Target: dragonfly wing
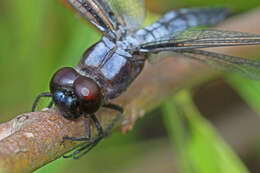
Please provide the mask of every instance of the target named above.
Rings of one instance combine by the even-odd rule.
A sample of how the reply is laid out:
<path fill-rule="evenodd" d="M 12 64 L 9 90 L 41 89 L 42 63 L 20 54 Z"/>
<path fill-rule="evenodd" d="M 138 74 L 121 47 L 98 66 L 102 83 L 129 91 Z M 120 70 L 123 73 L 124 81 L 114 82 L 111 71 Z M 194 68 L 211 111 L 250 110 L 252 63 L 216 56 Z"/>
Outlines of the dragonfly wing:
<path fill-rule="evenodd" d="M 144 20 L 145 16 L 145 7 L 144 0 L 102 0 L 108 4 L 114 13 L 117 19 L 120 23 L 121 25 L 126 27 L 127 29 L 131 31 L 135 31 L 137 29 L 141 28 L 141 26 Z"/>
<path fill-rule="evenodd" d="M 226 46 L 232 46 L 255 45 L 260 44 L 260 35 L 238 32 L 232 31 L 210 30 L 188 30 L 184 31 L 175 33 L 167 38 L 168 39 L 161 38 L 153 42 L 147 43 L 140 46 L 139 52 L 152 54 L 157 53 L 172 52 L 180 54 L 191 59 L 194 59 L 201 62 L 217 68 L 222 69 L 244 75 L 252 79 L 260 80 L 260 62 L 243 58 L 236 57 L 222 54 L 215 53 L 202 50 L 196 50 L 199 48 L 221 47 Z M 163 57 L 157 56 L 150 56 L 153 58 L 160 59 Z"/>
<path fill-rule="evenodd" d="M 126 0 L 128 1 L 122 0 L 66 0 L 69 4 L 85 18 L 108 37 L 114 39 L 118 39 L 126 32 L 125 29 L 132 29 L 140 27 L 143 21 L 144 15 L 144 4 L 143 0 Z"/>
<path fill-rule="evenodd" d="M 171 11 L 165 14 L 161 19 L 146 27 L 137 31 L 132 35 L 129 36 L 128 40 L 133 40 L 131 45 L 136 45 L 138 48 L 140 44 L 151 43 L 156 42 L 165 38 L 171 38 L 178 33 L 187 29 L 191 27 L 196 27 L 206 25 L 215 25 L 224 20 L 228 16 L 229 12 L 226 8 L 191 8 L 189 9 L 181 9 L 177 11 Z"/>
<path fill-rule="evenodd" d="M 245 33 L 233 31 L 211 30 L 188 30 L 184 31 L 175 33 L 167 38 L 162 38 L 158 39 L 155 41 L 146 43 L 140 46 L 140 51 L 143 52 L 155 52 L 168 51 L 188 49 L 207 48 L 213 47 L 236 46 L 251 45 L 255 45 L 260 44 L 260 35 Z"/>
<path fill-rule="evenodd" d="M 233 72 L 240 75 L 256 80 L 260 80 L 260 61 L 245 59 L 247 58 L 242 58 L 228 55 L 215 53 L 202 50 L 198 50 L 194 49 L 193 50 L 189 50 L 185 49 L 187 50 L 177 50 L 175 53 L 182 55 L 184 57 L 195 60 L 208 65 L 214 68 L 222 70 L 229 72 Z"/>

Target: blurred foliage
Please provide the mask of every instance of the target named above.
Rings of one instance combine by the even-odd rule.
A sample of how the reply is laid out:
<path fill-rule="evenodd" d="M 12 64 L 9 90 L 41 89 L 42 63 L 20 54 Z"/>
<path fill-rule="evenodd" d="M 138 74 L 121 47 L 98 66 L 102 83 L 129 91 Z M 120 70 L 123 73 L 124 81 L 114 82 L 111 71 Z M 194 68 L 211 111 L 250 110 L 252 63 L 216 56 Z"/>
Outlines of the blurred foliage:
<path fill-rule="evenodd" d="M 192 100 L 192 95 L 188 91 L 184 90 L 175 94 L 172 100 L 167 100 L 162 107 L 164 113 L 165 123 L 168 129 L 170 138 L 171 138 L 178 154 L 180 166 L 181 166 L 181 172 L 186 173 L 196 172 L 199 173 L 227 173 L 247 173 L 248 171 L 240 161 L 231 150 L 218 135 L 210 123 L 203 118 L 195 106 Z"/>
<path fill-rule="evenodd" d="M 174 9 L 184 8 L 199 7 L 218 6 L 223 7 L 227 7 L 231 9 L 235 13 L 243 12 L 256 7 L 260 5 L 260 4 L 259 0 L 247 0 L 249 1 L 239 0 L 235 1 L 231 0 L 210 0 L 206 1 L 200 0 L 185 0 L 181 1 L 175 0 L 165 0 L 161 1 L 149 0 L 145 0 L 148 2 L 147 5 L 149 7 L 154 11 L 159 12 L 163 12 Z"/>
<path fill-rule="evenodd" d="M 1 118 L 1 122 L 13 118 L 7 115 L 15 115 L 22 112 L 28 112 L 31 108 L 33 100 L 38 93 L 48 90 L 48 82 L 52 74 L 61 66 L 75 66 L 85 50 L 101 37 L 100 33 L 80 19 L 58 1 L 47 0 L 27 1 L 14 0 L 12 1 L 0 1 L 0 65 L 1 83 L 0 88 L 1 98 L 0 102 Z M 174 140 L 175 148 L 180 159 L 180 169 L 184 172 L 218 172 L 219 169 L 223 172 L 247 172 L 247 170 L 231 150 L 217 134 L 210 124 L 206 120 L 202 118 L 194 107 L 193 103 L 181 103 L 182 111 L 190 111 L 192 115 L 184 114 L 185 120 L 177 116 L 183 115 L 177 112 L 176 101 L 176 96 L 173 101 L 163 106 L 166 125 L 168 128 L 170 137 Z M 126 135 L 118 134 L 114 134 L 105 140 L 97 147 L 85 157 L 79 161 L 60 159 L 38 170 L 38 173 L 49 172 L 70 172 L 74 171 L 81 172 L 127 172 L 124 168 L 130 165 L 137 166 L 141 166 L 138 162 L 142 156 L 165 145 L 165 140 L 158 140 L 163 142 L 156 143 L 157 140 L 140 142 L 139 138 L 141 125 L 137 124 L 134 130 Z M 157 1 L 155 0 L 147 0 L 147 7 L 154 12 L 160 12 L 172 9 L 177 9 L 183 7 L 206 6 L 228 6 L 236 13 L 246 11 L 260 5 L 260 0 L 249 0 L 245 2 L 244 0 L 216 0 L 212 1 L 194 0 L 182 0 L 184 1 L 170 0 Z M 248 80 L 234 77 L 226 79 L 251 106 L 254 110 L 259 111 L 259 84 Z M 187 128 L 184 122 L 188 123 L 189 130 L 192 136 L 188 145 L 186 142 Z M 211 157 L 207 154 L 215 153 L 215 157 Z M 204 161 L 198 160 L 198 154 Z M 148 21 L 149 24 L 155 17 L 151 18 Z M 151 163 L 151 167 L 159 164 Z M 185 108 L 186 104 L 190 106 Z"/>
<path fill-rule="evenodd" d="M 229 75 L 231 76 L 227 76 L 226 80 L 237 92 L 257 113 L 258 111 L 258 115 L 260 115 L 260 106 L 259 108 L 260 102 L 260 82 L 251 80 L 245 78 L 241 80 L 241 77 L 240 77 L 236 75 Z"/>

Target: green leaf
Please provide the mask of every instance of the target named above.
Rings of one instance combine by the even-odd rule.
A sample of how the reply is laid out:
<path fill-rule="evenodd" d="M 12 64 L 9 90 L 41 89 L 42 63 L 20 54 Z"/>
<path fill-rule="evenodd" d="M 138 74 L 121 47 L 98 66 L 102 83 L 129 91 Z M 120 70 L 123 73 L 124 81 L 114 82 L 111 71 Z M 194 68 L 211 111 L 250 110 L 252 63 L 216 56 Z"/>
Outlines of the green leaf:
<path fill-rule="evenodd" d="M 247 169 L 236 155 L 232 150 L 223 140 L 209 122 L 202 117 L 197 109 L 193 103 L 191 95 L 188 91 L 184 90 L 177 93 L 174 97 L 163 104 L 162 109 L 164 116 L 166 126 L 171 140 L 177 153 L 178 158 L 182 172 L 187 173 L 228 173 L 246 173 L 249 171 Z"/>
<path fill-rule="evenodd" d="M 260 106 L 259 108 L 260 102 L 260 82 L 252 80 L 235 75 L 228 75 L 226 79 L 227 82 L 231 85 L 233 89 L 237 91 L 237 92 L 249 106 L 253 109 L 260 115 Z"/>

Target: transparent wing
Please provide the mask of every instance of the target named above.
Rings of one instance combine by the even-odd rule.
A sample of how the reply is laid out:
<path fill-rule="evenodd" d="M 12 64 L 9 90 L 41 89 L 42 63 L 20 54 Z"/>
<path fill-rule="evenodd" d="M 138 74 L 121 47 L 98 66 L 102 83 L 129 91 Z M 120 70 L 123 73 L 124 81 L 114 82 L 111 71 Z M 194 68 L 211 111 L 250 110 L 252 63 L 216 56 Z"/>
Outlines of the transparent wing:
<path fill-rule="evenodd" d="M 112 38 L 116 38 L 116 31 L 118 27 L 118 23 L 115 19 L 111 17 L 111 14 L 113 14 L 112 10 L 107 7 L 98 0 L 66 0 L 68 3 L 70 5 L 85 18 L 91 23 L 99 30 L 109 37 Z"/>
<path fill-rule="evenodd" d="M 108 4 L 114 13 L 118 21 L 129 30 L 131 30 L 133 31 L 140 28 L 144 20 L 145 14 L 145 9 L 144 0 L 102 0 Z"/>
<path fill-rule="evenodd" d="M 140 27 L 143 21 L 144 15 L 144 4 L 143 0 L 86 0 L 66 0 L 69 4 L 85 18 L 107 36 L 111 38 L 116 39 L 120 38 L 125 29 L 134 29 Z"/>
<path fill-rule="evenodd" d="M 255 45 L 260 44 L 260 35 L 232 31 L 210 30 L 190 30 L 176 33 L 167 39 L 159 39 L 156 41 L 141 45 L 140 52 L 147 53 L 157 53 L 172 52 L 177 53 L 185 57 L 196 60 L 209 65 L 213 67 L 227 71 L 234 72 L 248 77 L 254 79 L 260 80 L 260 62 L 243 58 L 236 57 L 222 54 L 214 53 L 202 50 L 197 50 L 197 48 L 205 48 L 227 46 Z M 151 56 L 152 58 L 156 58 L 161 59 L 161 56 Z"/>
<path fill-rule="evenodd" d="M 207 64 L 212 67 L 215 68 L 226 71 L 231 72 L 233 72 L 255 80 L 260 80 L 260 63 L 259 61 L 251 60 L 243 58 L 231 56 L 228 55 L 215 53 L 202 50 L 194 50 L 196 49 L 191 50 L 185 49 L 187 50 L 178 50 L 174 53 L 177 53 L 187 58 L 191 59 Z"/>
<path fill-rule="evenodd" d="M 154 52 L 169 51 L 189 49 L 205 48 L 216 47 L 230 46 L 253 45 L 260 44 L 260 35 L 245 33 L 232 31 L 212 30 L 190 30 L 186 31 L 180 32 L 175 33 L 167 38 L 168 39 L 162 38 L 160 38 L 155 41 L 144 44 L 140 46 L 140 51 L 143 52 Z"/>

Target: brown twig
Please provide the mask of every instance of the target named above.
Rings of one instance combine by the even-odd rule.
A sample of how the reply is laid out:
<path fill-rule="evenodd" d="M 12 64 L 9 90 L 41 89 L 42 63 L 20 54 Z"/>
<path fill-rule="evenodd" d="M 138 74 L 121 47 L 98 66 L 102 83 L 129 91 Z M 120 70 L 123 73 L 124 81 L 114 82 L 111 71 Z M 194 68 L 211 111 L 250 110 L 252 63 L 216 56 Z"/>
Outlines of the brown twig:
<path fill-rule="evenodd" d="M 62 137 L 66 135 L 73 136 L 83 136 L 85 132 L 84 123 L 81 117 L 75 121 L 71 121 L 63 118 L 58 111 L 54 109 L 39 112 L 23 114 L 8 122 L 0 124 L 0 172 L 30 172 L 60 157 L 64 154 L 80 145 L 80 142 L 62 142 Z M 177 58 L 175 59 L 168 59 L 153 65 L 147 63 L 145 68 L 141 75 L 137 78 L 128 90 L 121 96 L 117 99 L 113 101 L 122 105 L 125 109 L 124 118 L 122 118 L 120 129 L 124 132 L 132 128 L 136 119 L 144 115 L 144 113 L 156 107 L 176 90 L 185 86 L 189 86 L 200 83 L 204 80 L 216 76 L 213 72 L 201 65 Z M 219 27 L 226 29 L 260 34 L 260 25 L 259 21 L 260 11 L 256 10 L 248 14 L 231 18 Z M 257 49 L 255 46 L 240 49 L 233 47 L 225 49 L 218 49 L 214 51 L 223 51 L 226 53 L 241 56 L 245 56 Z M 97 114 L 102 124 L 108 124 L 112 118 L 111 113 L 106 110 L 102 110 Z"/>

